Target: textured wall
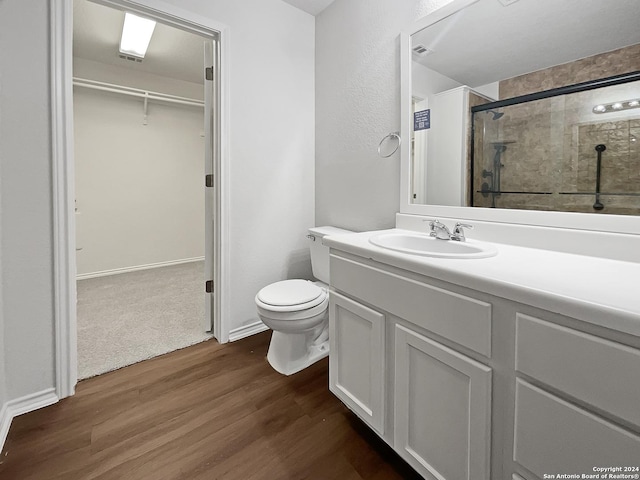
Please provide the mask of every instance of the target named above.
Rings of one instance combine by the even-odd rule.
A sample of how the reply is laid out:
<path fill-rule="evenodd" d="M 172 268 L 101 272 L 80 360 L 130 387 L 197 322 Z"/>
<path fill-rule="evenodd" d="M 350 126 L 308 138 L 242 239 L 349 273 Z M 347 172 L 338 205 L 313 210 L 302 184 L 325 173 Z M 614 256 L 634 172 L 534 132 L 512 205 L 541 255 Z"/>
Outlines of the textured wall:
<path fill-rule="evenodd" d="M 398 152 L 386 160 L 378 157 L 376 150 L 380 141 L 387 133 L 400 130 L 400 66 L 399 33 L 417 20 L 450 0 L 337 0 L 316 18 L 316 223 L 361 230 L 387 228 L 395 225 L 395 214 L 399 209 L 400 157 Z"/>

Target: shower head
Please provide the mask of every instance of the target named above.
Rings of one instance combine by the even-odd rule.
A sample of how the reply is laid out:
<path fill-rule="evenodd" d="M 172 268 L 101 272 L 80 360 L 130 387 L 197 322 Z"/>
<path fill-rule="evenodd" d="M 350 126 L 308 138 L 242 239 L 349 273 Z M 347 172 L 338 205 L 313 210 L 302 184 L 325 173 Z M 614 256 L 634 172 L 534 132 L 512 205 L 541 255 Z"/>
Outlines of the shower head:
<path fill-rule="evenodd" d="M 496 120 L 502 117 L 504 114 L 503 112 L 499 112 L 492 110 L 488 110 L 485 112 L 490 113 L 493 115 L 492 120 Z"/>

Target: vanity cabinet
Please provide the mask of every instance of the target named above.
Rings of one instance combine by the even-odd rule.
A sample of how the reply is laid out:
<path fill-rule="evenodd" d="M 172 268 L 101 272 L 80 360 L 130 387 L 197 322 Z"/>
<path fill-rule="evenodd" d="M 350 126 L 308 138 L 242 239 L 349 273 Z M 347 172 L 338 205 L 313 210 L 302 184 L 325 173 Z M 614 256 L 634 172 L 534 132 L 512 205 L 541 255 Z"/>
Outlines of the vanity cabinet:
<path fill-rule="evenodd" d="M 384 343 L 385 315 L 332 291 L 330 297 L 330 367 L 329 388 L 337 397 L 373 429 L 380 434 L 384 435 L 385 379 Z"/>
<path fill-rule="evenodd" d="M 449 480 L 490 480 L 491 409 L 492 369 L 467 354 L 487 359 L 491 356 L 491 304 L 466 295 L 431 284 L 402 276 L 354 259 L 331 255 L 330 329 L 330 390 L 392 446 L 415 470 L 428 479 Z"/>
<path fill-rule="evenodd" d="M 594 466 L 640 467 L 640 436 L 633 431 L 640 431 L 640 350 L 532 316 L 516 313 L 515 385 L 514 462 L 539 478 L 558 472 L 592 475 Z"/>
<path fill-rule="evenodd" d="M 594 467 L 640 467 L 640 338 L 619 333 L 588 321 L 561 315 L 539 307 L 445 282 L 436 275 L 430 277 L 340 250 L 331 250 L 330 351 L 330 389 L 427 480 L 542 480 L 556 474 L 594 474 Z M 595 309 L 592 315 L 603 315 Z"/>
<path fill-rule="evenodd" d="M 489 480 L 490 419 L 491 417 L 491 369 L 445 346 L 401 325 L 395 325 L 395 332 L 394 445 L 397 452 L 426 478 L 441 479 L 468 479 Z"/>

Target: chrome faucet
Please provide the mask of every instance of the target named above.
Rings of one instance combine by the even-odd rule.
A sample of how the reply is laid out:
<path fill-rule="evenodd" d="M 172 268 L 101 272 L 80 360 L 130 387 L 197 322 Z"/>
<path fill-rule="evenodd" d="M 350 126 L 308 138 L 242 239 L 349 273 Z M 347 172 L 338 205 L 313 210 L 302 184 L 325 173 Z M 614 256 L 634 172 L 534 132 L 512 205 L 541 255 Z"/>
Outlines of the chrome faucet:
<path fill-rule="evenodd" d="M 430 231 L 429 236 L 442 240 L 450 240 L 464 242 L 466 239 L 464 232 L 464 228 L 473 229 L 472 225 L 457 222 L 452 233 L 447 226 L 435 218 L 434 220 L 423 220 L 429 222 Z"/>
<path fill-rule="evenodd" d="M 451 236 L 451 240 L 463 242 L 467 240 L 466 239 L 464 232 L 464 228 L 471 229 L 473 229 L 473 226 L 469 224 L 465 224 L 463 223 L 457 222 L 454 228 L 453 232 Z"/>
<path fill-rule="evenodd" d="M 429 221 L 430 232 L 430 236 L 442 240 L 451 240 L 451 233 L 447 226 L 436 219 Z"/>

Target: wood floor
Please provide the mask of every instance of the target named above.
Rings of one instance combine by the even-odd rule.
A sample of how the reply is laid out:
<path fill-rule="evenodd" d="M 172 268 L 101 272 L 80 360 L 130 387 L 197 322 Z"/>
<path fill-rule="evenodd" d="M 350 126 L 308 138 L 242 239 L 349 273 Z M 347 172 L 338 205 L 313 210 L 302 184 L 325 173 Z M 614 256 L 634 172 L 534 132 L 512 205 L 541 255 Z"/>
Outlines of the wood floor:
<path fill-rule="evenodd" d="M 384 480 L 421 478 L 372 433 L 328 391 L 328 363 L 326 359 L 291 377 L 282 376 L 271 369 L 265 359 L 270 333 L 266 332 L 232 344 L 220 345 L 213 340 L 80 382 L 75 396 L 63 400 L 57 404 L 14 419 L 0 462 L 0 480 L 97 479 L 155 480 L 174 479 L 270 479 L 338 479 L 342 480 L 369 479 Z"/>

